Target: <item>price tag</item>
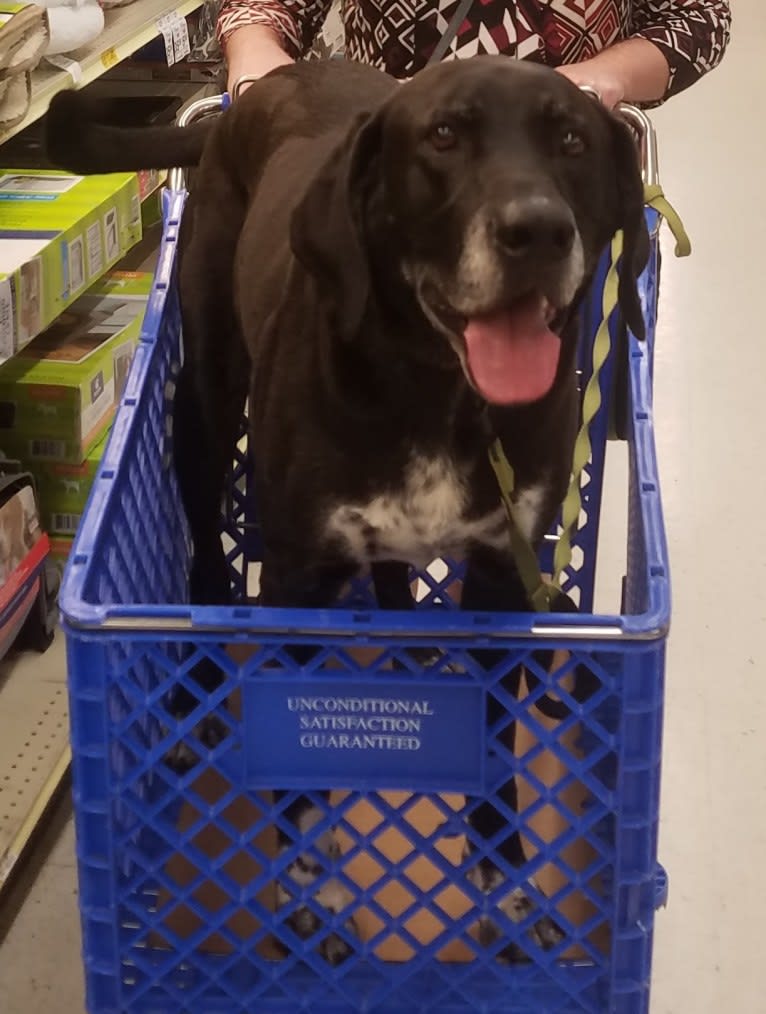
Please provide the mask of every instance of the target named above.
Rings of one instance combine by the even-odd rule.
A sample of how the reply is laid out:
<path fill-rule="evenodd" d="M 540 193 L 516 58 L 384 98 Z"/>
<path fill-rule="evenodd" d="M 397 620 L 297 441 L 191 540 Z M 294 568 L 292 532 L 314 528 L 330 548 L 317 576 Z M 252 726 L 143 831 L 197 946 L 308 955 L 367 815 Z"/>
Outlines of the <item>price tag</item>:
<path fill-rule="evenodd" d="M 177 13 L 171 16 L 173 20 L 173 33 L 176 62 L 179 62 L 189 55 L 191 51 L 190 40 L 186 18 Z"/>
<path fill-rule="evenodd" d="M 80 84 L 82 77 L 82 67 L 78 62 L 63 55 L 54 55 L 46 58 L 48 63 L 68 73 L 76 87 Z"/>
<path fill-rule="evenodd" d="M 101 62 L 104 68 L 108 69 L 114 66 L 120 62 L 119 57 L 115 49 L 112 47 L 103 52 L 101 55 Z"/>
<path fill-rule="evenodd" d="M 185 18 L 177 12 L 173 12 L 162 17 L 157 23 L 157 28 L 164 40 L 167 64 L 171 66 L 185 58 L 190 52 L 190 42 L 187 23 Z"/>
<path fill-rule="evenodd" d="M 157 23 L 158 31 L 162 34 L 164 41 L 167 65 L 172 66 L 175 62 L 175 50 L 172 29 L 168 22 L 167 16 L 160 19 Z"/>

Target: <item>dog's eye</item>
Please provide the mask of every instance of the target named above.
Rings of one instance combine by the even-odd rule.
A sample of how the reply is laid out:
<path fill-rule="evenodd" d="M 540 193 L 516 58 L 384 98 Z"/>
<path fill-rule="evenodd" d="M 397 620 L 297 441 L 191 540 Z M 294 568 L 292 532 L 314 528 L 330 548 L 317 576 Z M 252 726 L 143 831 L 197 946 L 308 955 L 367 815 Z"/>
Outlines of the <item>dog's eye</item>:
<path fill-rule="evenodd" d="M 561 149 L 563 154 L 575 156 L 582 154 L 585 150 L 585 142 L 582 136 L 574 130 L 570 129 L 565 131 L 561 139 Z"/>
<path fill-rule="evenodd" d="M 432 127 L 429 133 L 429 140 L 432 146 L 438 151 L 445 151 L 454 148 L 457 143 L 457 134 L 453 127 L 447 123 L 440 123 Z"/>

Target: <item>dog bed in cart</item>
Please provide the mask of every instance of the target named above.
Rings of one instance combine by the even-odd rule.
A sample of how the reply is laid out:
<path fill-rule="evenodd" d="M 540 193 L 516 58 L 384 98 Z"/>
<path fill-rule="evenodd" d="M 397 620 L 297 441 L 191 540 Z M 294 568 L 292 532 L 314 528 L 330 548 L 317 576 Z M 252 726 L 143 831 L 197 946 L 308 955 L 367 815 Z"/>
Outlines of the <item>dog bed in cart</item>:
<path fill-rule="evenodd" d="M 622 338 L 616 312 L 607 313 L 613 353 L 598 374 L 601 402 L 589 427 L 589 451 L 579 483 L 578 522 L 562 581 L 577 613 L 470 614 L 453 607 L 461 579 L 460 561 L 440 560 L 413 578 L 418 608 L 408 614 L 377 612 L 363 582 L 351 589 L 343 607 L 319 611 L 259 609 L 248 597 L 256 589 L 260 544 L 244 435 L 224 504 L 223 527 L 236 603 L 229 608 L 187 605 L 189 543 L 171 463 L 171 408 L 181 349 L 175 254 L 185 192 L 166 192 L 162 251 L 141 342 L 66 573 L 61 606 L 68 644 L 75 804 L 88 1011 L 92 1014 L 468 1014 L 644 1014 L 648 1011 L 653 921 L 667 890 L 657 851 L 664 656 L 669 617 L 669 575 L 652 429 L 651 354 L 655 324 L 659 214 L 647 209 L 653 254 L 640 284 L 648 343 Z M 593 612 L 599 533 L 619 520 L 601 512 L 602 481 L 615 392 L 620 394 L 630 473 L 620 517 L 627 531 L 624 579 L 611 611 Z M 607 257 L 583 312 L 582 381 L 586 388 L 613 274 Z M 501 816 L 495 837 L 478 840 L 465 817 L 488 804 Z M 222 686 L 205 695 L 190 674 L 207 657 L 225 674 Z M 499 846 L 512 830 L 520 833 L 527 862 L 518 869 L 505 862 Z M 290 821 L 290 804 L 308 792 L 320 817 L 311 827 Z M 478 890 L 471 873 L 481 856 L 492 860 L 498 876 L 490 891 Z M 503 677 L 521 664 L 527 676 L 518 699 L 504 690 Z M 182 718 L 174 714 L 170 702 L 181 685 L 198 704 Z M 289 650 L 298 644 L 315 647 L 311 660 L 299 666 Z M 545 717 L 541 696 L 562 702 L 560 717 Z M 573 692 L 574 671 L 588 676 L 585 695 Z M 494 650 L 493 666 L 478 665 L 476 652 Z M 504 788 L 513 777 L 519 797 L 512 807 Z M 199 737 L 215 717 L 218 736 Z M 276 827 L 291 843 L 277 849 Z"/>

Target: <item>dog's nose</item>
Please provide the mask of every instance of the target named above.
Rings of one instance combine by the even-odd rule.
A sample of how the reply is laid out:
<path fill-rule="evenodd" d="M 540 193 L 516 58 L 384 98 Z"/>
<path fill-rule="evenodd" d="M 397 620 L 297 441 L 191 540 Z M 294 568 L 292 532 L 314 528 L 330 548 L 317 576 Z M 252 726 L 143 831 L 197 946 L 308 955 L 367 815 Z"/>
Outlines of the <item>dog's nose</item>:
<path fill-rule="evenodd" d="M 503 251 L 513 257 L 539 256 L 549 261 L 563 259 L 572 251 L 575 235 L 575 224 L 569 209 L 546 197 L 535 197 L 520 201 L 513 201 L 506 205 L 498 215 L 494 223 L 496 241 Z"/>

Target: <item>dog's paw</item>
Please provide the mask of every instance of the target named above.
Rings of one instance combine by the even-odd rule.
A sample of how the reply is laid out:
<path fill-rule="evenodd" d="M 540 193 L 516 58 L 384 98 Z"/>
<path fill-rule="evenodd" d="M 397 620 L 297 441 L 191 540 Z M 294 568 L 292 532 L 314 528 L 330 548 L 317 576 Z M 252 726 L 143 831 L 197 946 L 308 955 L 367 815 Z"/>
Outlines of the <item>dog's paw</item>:
<path fill-rule="evenodd" d="M 354 901 L 354 897 L 339 880 L 331 877 L 324 880 L 313 895 L 315 900 L 329 915 L 336 916 L 347 910 Z M 302 905 L 290 914 L 285 921 L 301 939 L 307 940 L 320 933 L 323 927 L 322 919 L 312 907 Z M 301 856 L 286 869 L 287 877 L 300 888 L 305 888 L 316 882 L 323 874 L 323 866 L 306 856 Z M 335 966 L 343 962 L 353 953 L 353 949 L 343 937 L 333 931 L 323 936 L 318 946 L 318 952 L 328 964 Z M 288 887 L 281 880 L 277 885 L 277 904 L 280 909 L 294 897 Z M 344 926 L 351 936 L 356 937 L 358 933 L 352 916 L 344 918 Z"/>
<path fill-rule="evenodd" d="M 229 730 L 225 723 L 214 715 L 210 715 L 201 721 L 194 729 L 194 735 L 203 747 L 209 750 L 218 746 L 229 734 Z M 200 757 L 191 744 L 183 741 L 174 745 L 165 755 L 165 763 L 177 774 L 184 775 L 199 763 Z"/>
<path fill-rule="evenodd" d="M 517 886 L 510 889 L 501 899 L 497 907 L 513 923 L 525 922 L 536 910 L 536 906 L 523 888 Z M 564 938 L 564 932 L 551 917 L 545 914 L 537 918 L 525 932 L 533 946 L 546 951 L 558 945 Z M 492 864 L 481 864 L 470 871 L 470 880 L 485 894 L 493 893 L 506 881 L 501 872 Z M 490 915 L 483 915 L 479 924 L 479 940 L 485 947 L 494 944 L 502 937 L 502 931 Z M 530 962 L 530 957 L 521 944 L 513 941 L 497 953 L 497 960 L 503 963 L 513 964 Z M 530 886 L 539 893 L 539 887 L 530 879 Z"/>
<path fill-rule="evenodd" d="M 451 662 L 444 664 L 445 653 L 437 648 L 421 647 L 414 647 L 407 650 L 407 654 L 420 666 L 425 669 L 439 667 L 440 671 L 458 674 L 465 671 L 460 666 L 455 663 Z"/>

